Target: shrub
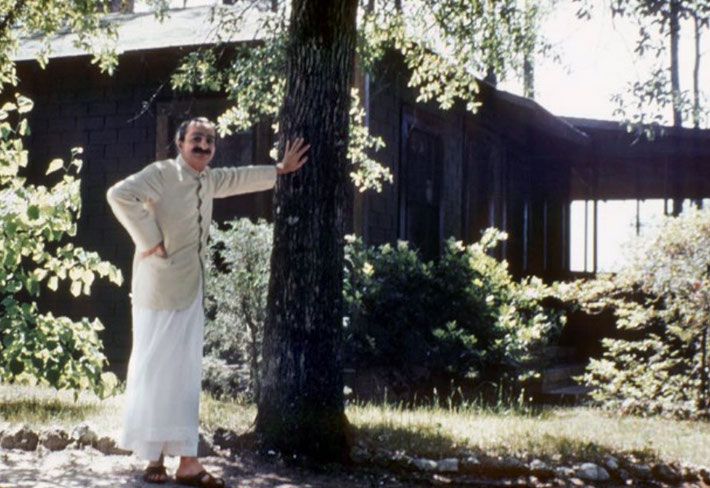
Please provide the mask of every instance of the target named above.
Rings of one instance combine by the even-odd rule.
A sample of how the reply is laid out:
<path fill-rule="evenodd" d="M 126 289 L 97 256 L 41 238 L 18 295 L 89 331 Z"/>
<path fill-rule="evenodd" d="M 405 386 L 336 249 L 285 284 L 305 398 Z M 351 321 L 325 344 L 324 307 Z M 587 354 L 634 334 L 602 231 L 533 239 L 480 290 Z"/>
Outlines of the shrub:
<path fill-rule="evenodd" d="M 677 217 L 664 217 L 656 232 L 640 238 L 631 245 L 624 267 L 615 276 L 606 276 L 587 282 L 578 282 L 561 288 L 565 295 L 588 313 L 598 313 L 604 310 L 612 310 L 616 317 L 617 334 L 603 340 L 603 356 L 592 360 L 584 377 L 585 382 L 595 387 L 592 397 L 606 407 L 639 413 L 667 413 L 679 416 L 707 416 L 709 396 L 707 346 L 710 318 L 710 211 L 693 209 Z"/>
<path fill-rule="evenodd" d="M 377 368 L 399 378 L 405 391 L 413 393 L 421 387 L 467 380 L 472 382 L 509 380 L 518 386 L 537 374 L 542 349 L 559 328 L 565 317 L 541 305 L 549 290 L 535 277 L 518 283 L 511 278 L 506 263 L 496 260 L 487 254 L 506 235 L 491 228 L 478 243 L 468 247 L 449 239 L 440 260 L 426 263 L 404 242 L 376 247 L 365 246 L 359 238 L 348 237 L 345 253 L 344 295 L 348 312 L 345 318 L 345 361 L 359 370 Z M 272 228 L 265 222 L 253 223 L 243 219 L 227 223 L 225 230 L 212 227 L 206 283 L 208 314 L 206 333 L 205 387 L 217 394 L 253 396 L 257 390 L 268 281 Z"/>
<path fill-rule="evenodd" d="M 37 382 L 61 389 L 91 389 L 100 394 L 107 393 L 117 383 L 114 375 L 102 372 L 106 361 L 98 334 L 103 327 L 99 321 L 85 318 L 78 321 L 39 312 L 37 300 L 41 293 L 57 289 L 61 282 L 68 281 L 72 295 L 89 294 L 96 275 L 107 277 L 116 284 L 123 282 L 120 271 L 94 253 L 75 246 L 68 240 L 76 234 L 76 223 L 81 207 L 79 180 L 73 173 L 81 169 L 81 160 L 74 158 L 66 167 L 60 159 L 50 162 L 47 175 L 63 169 L 64 175 L 52 174 L 49 178 L 57 182 L 51 187 L 28 184 L 20 172 L 27 163 L 27 153 L 20 138 L 28 133 L 25 115 L 33 106 L 29 99 L 17 95 L 16 103 L 6 103 L 0 111 L 0 267 L 0 382 Z M 76 158 L 81 151 L 73 150 L 72 155 Z"/>
<path fill-rule="evenodd" d="M 214 393 L 231 396 L 242 395 L 255 399 L 259 389 L 258 371 L 261 360 L 261 348 L 266 310 L 266 302 L 269 274 L 272 237 L 272 226 L 262 220 L 255 224 L 246 218 L 228 222 L 223 230 L 213 224 L 210 230 L 210 240 L 208 258 L 206 264 L 206 302 L 208 313 L 205 336 L 205 349 L 207 358 L 204 364 L 204 387 Z"/>
<path fill-rule="evenodd" d="M 443 384 L 465 380 L 499 382 L 507 380 L 518 386 L 537 375 L 542 349 L 559 329 L 564 320 L 563 314 L 542 307 L 542 299 L 550 293 L 539 279 L 531 278 L 517 284 L 508 273 L 507 263 L 498 261 L 487 253 L 506 235 L 490 228 L 478 243 L 466 246 L 452 239 L 448 240 L 441 258 L 435 262 L 423 262 L 416 251 L 403 242 L 367 248 L 359 239 L 351 238 L 346 249 L 345 294 L 350 313 L 346 343 L 346 356 L 357 368 L 374 367 L 389 371 L 407 384 L 401 385 L 412 394 L 426 383 Z"/>

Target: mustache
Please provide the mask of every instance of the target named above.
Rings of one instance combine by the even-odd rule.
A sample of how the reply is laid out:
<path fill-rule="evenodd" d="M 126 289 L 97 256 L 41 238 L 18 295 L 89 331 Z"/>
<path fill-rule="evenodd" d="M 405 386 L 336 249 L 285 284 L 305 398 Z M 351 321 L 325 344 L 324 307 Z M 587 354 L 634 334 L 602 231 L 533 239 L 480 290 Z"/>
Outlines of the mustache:
<path fill-rule="evenodd" d="M 197 147 L 192 150 L 193 153 L 206 154 L 211 154 L 211 150 L 204 150 Z"/>

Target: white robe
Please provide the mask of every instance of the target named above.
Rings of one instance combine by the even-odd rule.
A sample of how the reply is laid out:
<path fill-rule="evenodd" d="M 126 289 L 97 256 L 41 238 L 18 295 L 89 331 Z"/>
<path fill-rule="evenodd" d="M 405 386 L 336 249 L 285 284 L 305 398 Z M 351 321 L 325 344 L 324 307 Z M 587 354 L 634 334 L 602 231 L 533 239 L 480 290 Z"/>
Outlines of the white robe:
<path fill-rule="evenodd" d="M 203 345 L 204 314 L 202 299 L 202 285 L 192 305 L 183 310 L 155 310 L 133 305 L 132 309 L 133 321 L 133 342 L 127 377 L 122 433 L 118 444 L 120 448 L 133 451 L 138 457 L 149 460 L 157 460 L 161 453 L 176 456 L 196 456 L 198 442 L 199 402 Z"/>

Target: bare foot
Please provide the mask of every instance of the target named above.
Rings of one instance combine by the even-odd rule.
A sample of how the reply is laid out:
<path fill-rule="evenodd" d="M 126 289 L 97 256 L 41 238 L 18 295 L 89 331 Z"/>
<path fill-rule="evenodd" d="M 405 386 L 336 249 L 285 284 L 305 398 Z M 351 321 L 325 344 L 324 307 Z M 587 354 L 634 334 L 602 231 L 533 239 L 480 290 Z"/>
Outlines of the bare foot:
<path fill-rule="evenodd" d="M 181 457 L 180 460 L 179 465 L 176 472 L 176 476 L 185 477 L 192 476 L 204 470 L 204 468 L 196 457 Z"/>

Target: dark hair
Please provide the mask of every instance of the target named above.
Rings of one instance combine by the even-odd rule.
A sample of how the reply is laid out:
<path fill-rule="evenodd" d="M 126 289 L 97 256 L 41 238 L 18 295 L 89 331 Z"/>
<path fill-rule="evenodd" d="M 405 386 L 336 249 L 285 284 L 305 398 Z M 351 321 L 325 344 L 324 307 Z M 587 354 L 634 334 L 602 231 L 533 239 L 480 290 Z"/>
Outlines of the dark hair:
<path fill-rule="evenodd" d="M 177 147 L 178 141 L 184 141 L 187 131 L 189 125 L 193 123 L 201 123 L 211 125 L 214 129 L 214 124 L 210 120 L 205 117 L 194 117 L 184 120 L 178 127 L 175 136 L 175 143 Z"/>

